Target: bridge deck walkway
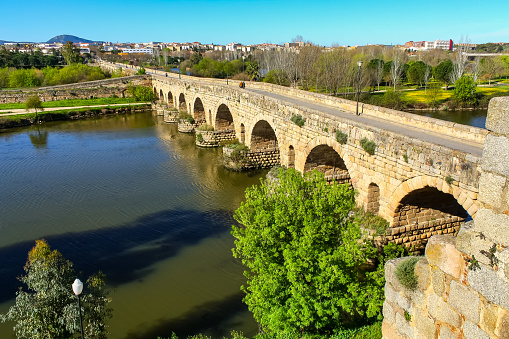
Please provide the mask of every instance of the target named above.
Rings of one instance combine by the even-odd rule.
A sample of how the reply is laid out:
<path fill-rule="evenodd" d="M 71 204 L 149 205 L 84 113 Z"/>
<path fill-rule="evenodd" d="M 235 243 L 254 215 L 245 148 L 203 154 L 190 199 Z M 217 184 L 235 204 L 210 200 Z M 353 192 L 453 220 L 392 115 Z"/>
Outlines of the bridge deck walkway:
<path fill-rule="evenodd" d="M 353 112 L 348 112 L 333 106 L 319 104 L 301 99 L 252 88 L 247 87 L 245 90 L 251 92 L 304 107 L 333 115 L 345 119 L 362 123 L 392 132 L 435 144 L 481 157 L 482 154 L 483 144 L 457 139 L 450 138 L 441 134 L 416 128 L 406 125 L 382 119 L 360 115 L 359 117 Z"/>

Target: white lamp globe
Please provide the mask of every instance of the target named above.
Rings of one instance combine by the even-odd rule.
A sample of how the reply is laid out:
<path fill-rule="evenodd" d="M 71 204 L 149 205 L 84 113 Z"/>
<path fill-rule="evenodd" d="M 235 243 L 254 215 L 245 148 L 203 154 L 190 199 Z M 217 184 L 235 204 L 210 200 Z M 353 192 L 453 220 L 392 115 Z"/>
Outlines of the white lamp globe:
<path fill-rule="evenodd" d="M 83 283 L 78 279 L 76 279 L 72 285 L 72 287 L 74 294 L 78 296 L 79 295 L 82 293 L 83 287 Z"/>

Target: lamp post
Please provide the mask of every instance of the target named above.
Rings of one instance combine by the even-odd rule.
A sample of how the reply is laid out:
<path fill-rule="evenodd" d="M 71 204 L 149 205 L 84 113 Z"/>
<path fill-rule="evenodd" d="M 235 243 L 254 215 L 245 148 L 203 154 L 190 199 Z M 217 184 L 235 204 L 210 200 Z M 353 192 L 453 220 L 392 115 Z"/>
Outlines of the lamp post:
<path fill-rule="evenodd" d="M 83 287 L 83 283 L 78 279 L 76 279 L 72 285 L 72 288 L 75 295 L 77 296 L 78 300 L 78 304 L 80 320 L 80 325 L 81 335 L 82 339 L 84 339 L 83 328 L 82 316 L 81 312 L 80 295 L 82 293 Z"/>
<path fill-rule="evenodd" d="M 361 67 L 363 63 L 363 61 L 359 61 L 357 62 L 358 68 L 358 80 L 357 97 L 357 102 L 356 115 L 359 115 L 359 101 L 360 85 L 360 81 Z"/>
<path fill-rule="evenodd" d="M 245 55 L 242 56 L 243 62 L 243 88 L 245 88 Z"/>

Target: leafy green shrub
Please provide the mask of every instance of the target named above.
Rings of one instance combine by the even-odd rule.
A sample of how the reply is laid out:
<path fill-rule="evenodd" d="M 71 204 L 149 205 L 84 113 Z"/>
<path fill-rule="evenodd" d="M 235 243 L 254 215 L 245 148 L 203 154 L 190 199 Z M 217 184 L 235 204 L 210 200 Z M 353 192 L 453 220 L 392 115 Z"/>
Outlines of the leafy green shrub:
<path fill-rule="evenodd" d="M 377 215 L 365 210 L 361 207 L 357 207 L 353 209 L 354 215 L 354 222 L 360 226 L 367 229 L 371 229 L 375 230 L 379 234 L 385 234 L 385 231 L 390 224 L 383 218 Z"/>
<path fill-rule="evenodd" d="M 412 317 L 411 316 L 409 312 L 407 311 L 405 311 L 404 314 L 405 320 L 408 322 L 410 322 Z"/>
<path fill-rule="evenodd" d="M 406 153 L 404 154 L 403 155 L 404 160 L 407 164 L 408 162 L 408 154 Z"/>
<path fill-rule="evenodd" d="M 455 87 L 453 93 L 453 97 L 460 102 L 469 105 L 474 105 L 477 100 L 476 91 L 477 93 L 477 85 L 474 81 L 470 76 L 464 75 L 458 79 L 455 83 Z"/>
<path fill-rule="evenodd" d="M 290 120 L 300 127 L 302 127 L 305 123 L 306 120 L 300 115 L 293 115 Z"/>
<path fill-rule="evenodd" d="M 201 133 L 197 133 L 196 136 L 196 138 L 200 143 L 203 142 L 203 137 Z"/>
<path fill-rule="evenodd" d="M 127 92 L 129 96 L 133 97 L 137 100 L 146 102 L 150 102 L 156 100 L 156 96 L 151 87 L 142 86 L 140 85 L 134 86 L 130 83 L 127 88 Z"/>
<path fill-rule="evenodd" d="M 396 268 L 395 274 L 397 278 L 401 285 L 408 289 L 413 290 L 417 287 L 418 283 L 417 277 L 415 274 L 415 266 L 419 259 L 418 257 L 412 257 L 400 262 Z"/>
<path fill-rule="evenodd" d="M 372 155 L 376 154 L 375 153 L 376 145 L 374 141 L 372 141 L 368 140 L 366 137 L 360 140 L 360 142 L 361 147 L 369 154 Z"/>
<path fill-rule="evenodd" d="M 445 180 L 448 185 L 453 185 L 451 184 L 455 181 L 454 180 L 449 174 L 445 179 Z"/>
<path fill-rule="evenodd" d="M 339 130 L 336 130 L 336 140 L 341 144 L 346 144 L 348 139 L 348 135 L 345 133 Z"/>
<path fill-rule="evenodd" d="M 390 89 L 386 91 L 387 92 L 383 95 L 382 102 L 383 106 L 394 109 L 402 109 L 405 105 L 405 103 L 402 96 L 402 93 L 398 91 L 394 91 L 393 89 Z"/>
<path fill-rule="evenodd" d="M 142 67 L 140 67 L 136 73 L 136 75 L 141 75 L 146 74 L 146 69 Z"/>
<path fill-rule="evenodd" d="M 206 124 L 201 124 L 203 125 L 198 126 L 196 129 L 200 131 L 214 131 L 214 127 L 210 125 Z"/>
<path fill-rule="evenodd" d="M 185 111 L 181 111 L 179 114 L 179 119 L 182 120 L 187 120 L 190 124 L 194 124 L 195 121 L 193 117 Z"/>

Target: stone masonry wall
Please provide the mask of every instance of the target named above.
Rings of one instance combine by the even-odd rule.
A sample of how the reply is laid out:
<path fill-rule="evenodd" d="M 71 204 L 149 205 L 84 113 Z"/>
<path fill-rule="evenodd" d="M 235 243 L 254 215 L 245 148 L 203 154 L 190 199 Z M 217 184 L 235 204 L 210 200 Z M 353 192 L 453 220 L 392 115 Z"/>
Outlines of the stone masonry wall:
<path fill-rule="evenodd" d="M 427 242 L 425 254 L 416 264 L 415 271 L 419 282 L 416 290 L 409 290 L 402 286 L 395 275 L 396 268 L 405 258 L 389 261 L 386 266 L 386 277 L 383 330 L 383 339 L 408 338 L 509 339 L 509 161 L 509 97 L 493 98 L 489 106 L 487 125 L 489 132 L 485 141 L 481 165 L 481 176 L 479 182 L 479 200 L 480 206 L 475 219 L 462 225 L 457 238 L 450 234 L 435 235 Z"/>
<path fill-rule="evenodd" d="M 72 84 L 21 90 L 5 90 L 0 92 L 0 103 L 24 103 L 29 95 L 38 95 L 42 102 L 69 99 L 85 99 L 109 97 L 113 95 L 120 97 L 124 97 L 128 84 L 150 86 L 151 81 L 149 76 L 142 75 L 127 77 L 101 80 Z"/>

